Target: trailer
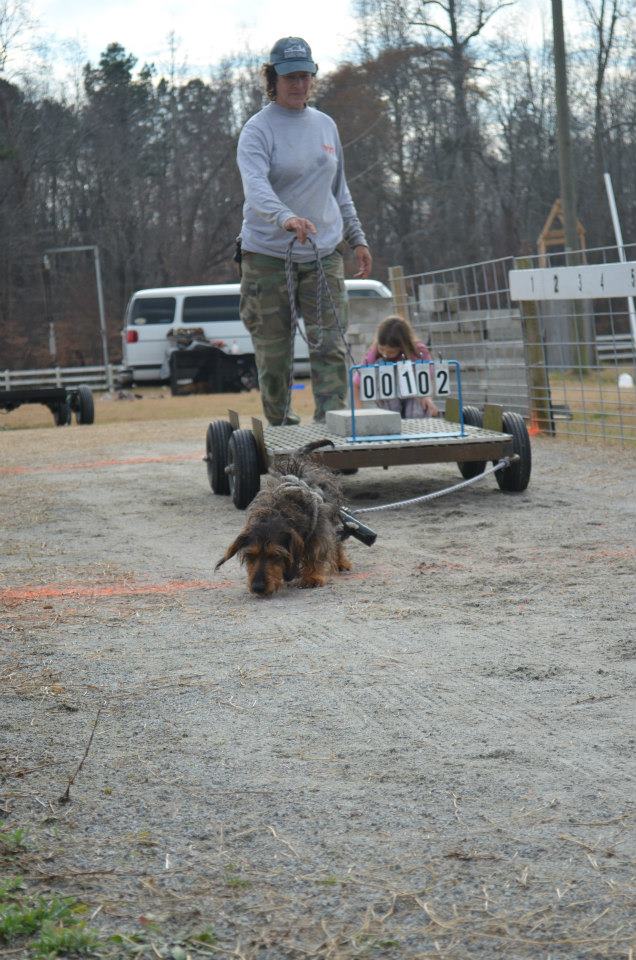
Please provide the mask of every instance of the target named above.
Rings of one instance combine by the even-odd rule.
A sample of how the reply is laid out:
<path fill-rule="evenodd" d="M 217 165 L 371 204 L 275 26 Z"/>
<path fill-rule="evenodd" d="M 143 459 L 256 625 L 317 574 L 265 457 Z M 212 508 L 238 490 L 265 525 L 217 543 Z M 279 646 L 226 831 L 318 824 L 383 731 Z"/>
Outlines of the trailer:
<path fill-rule="evenodd" d="M 245 509 L 259 491 L 262 476 L 281 458 L 294 452 L 306 444 L 323 438 L 333 444 L 310 455 L 331 469 L 345 473 L 366 467 L 456 462 L 464 479 L 475 477 L 484 471 L 488 461 L 497 462 L 504 458 L 511 458 L 511 463 L 494 474 L 502 492 L 522 492 L 528 486 L 531 470 L 531 449 L 529 435 L 522 417 L 512 412 L 506 412 L 498 405 L 485 405 L 483 413 L 473 406 L 459 408 L 456 401 L 448 400 L 444 418 L 434 418 L 427 422 L 428 436 L 422 437 L 422 419 L 402 420 L 402 432 L 399 437 L 383 440 L 360 440 L 354 444 L 349 439 L 326 432 L 324 425 L 314 423 L 295 426 L 264 426 L 260 418 L 252 418 L 251 429 L 242 428 L 236 411 L 228 410 L 228 419 L 211 421 L 207 430 L 205 459 L 211 490 L 218 495 L 230 495 L 237 509 Z"/>
<path fill-rule="evenodd" d="M 210 486 L 216 495 L 230 495 L 237 509 L 245 509 L 260 490 L 260 477 L 276 466 L 279 460 L 318 440 L 325 440 L 325 446 L 310 455 L 329 468 L 340 473 L 354 472 L 364 467 L 456 462 L 464 479 L 469 480 L 484 472 L 488 461 L 509 461 L 494 472 L 499 488 L 506 492 L 521 492 L 528 486 L 531 470 L 531 445 L 525 422 L 519 414 L 502 410 L 500 405 L 486 404 L 482 413 L 476 406 L 463 406 L 460 363 L 454 360 L 403 360 L 399 361 L 355 364 L 349 368 L 349 396 L 354 397 L 354 379 L 361 398 L 368 401 L 434 396 L 444 404 L 444 417 L 403 419 L 395 412 L 399 432 L 385 435 L 361 435 L 357 427 L 361 411 L 337 411 L 334 419 L 330 414 L 332 432 L 323 424 L 314 423 L 284 426 L 265 426 L 260 418 L 252 418 L 251 429 L 242 428 L 236 411 L 228 410 L 228 419 L 212 421 L 207 428 L 205 458 Z M 332 429 L 344 425 L 345 436 Z"/>
<path fill-rule="evenodd" d="M 0 409 L 9 412 L 16 409 L 23 404 L 41 404 L 47 406 L 53 415 L 56 426 L 64 426 L 71 423 L 71 416 L 74 412 L 78 424 L 85 425 L 94 423 L 94 402 L 92 393 L 89 387 L 83 383 L 77 386 L 59 387 L 22 387 L 6 390 L 0 390 Z"/>

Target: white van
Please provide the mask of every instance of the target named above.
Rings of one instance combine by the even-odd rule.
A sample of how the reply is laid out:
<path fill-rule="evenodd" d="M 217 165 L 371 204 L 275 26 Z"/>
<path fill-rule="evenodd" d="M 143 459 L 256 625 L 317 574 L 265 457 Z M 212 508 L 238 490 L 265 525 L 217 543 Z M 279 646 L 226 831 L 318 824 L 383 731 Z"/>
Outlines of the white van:
<path fill-rule="evenodd" d="M 202 328 L 207 339 L 222 341 L 227 352 L 238 353 L 254 353 L 251 337 L 239 317 L 240 284 L 229 284 L 171 287 L 147 289 L 135 291 L 127 307 L 123 332 L 123 369 L 120 382 L 137 383 L 166 379 L 164 362 L 168 345 L 167 335 L 176 328 Z M 391 299 L 391 291 L 382 282 L 371 280 L 346 280 L 345 284 L 349 299 Z M 294 372 L 298 375 L 309 374 L 308 348 L 301 336 L 297 333 L 295 345 Z"/>

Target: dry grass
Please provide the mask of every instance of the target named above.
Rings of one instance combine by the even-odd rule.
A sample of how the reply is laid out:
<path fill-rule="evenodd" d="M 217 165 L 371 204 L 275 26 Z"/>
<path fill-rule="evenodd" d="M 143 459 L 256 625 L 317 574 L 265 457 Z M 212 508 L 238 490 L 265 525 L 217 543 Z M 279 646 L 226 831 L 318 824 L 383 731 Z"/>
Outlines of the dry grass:
<path fill-rule="evenodd" d="M 241 416 L 261 416 L 260 393 L 255 390 L 238 394 L 204 394 L 173 397 L 168 387 L 144 387 L 123 392 L 113 398 L 107 394 L 95 393 L 95 424 L 138 422 L 190 419 L 205 419 L 210 420 L 226 416 L 228 408 L 236 409 Z M 58 429 L 48 408 L 39 404 L 26 404 L 0 418 L 0 431 L 34 428 L 45 428 Z M 313 399 L 310 380 L 300 381 L 293 394 L 293 408 L 301 417 L 310 417 L 313 413 Z"/>
<path fill-rule="evenodd" d="M 618 374 L 614 369 L 598 371 L 587 377 L 578 377 L 573 374 L 557 374 L 550 377 L 552 403 L 565 405 L 571 411 L 572 419 L 557 423 L 557 435 L 583 439 L 588 437 L 629 441 L 636 441 L 636 388 L 619 389 L 617 384 Z"/>

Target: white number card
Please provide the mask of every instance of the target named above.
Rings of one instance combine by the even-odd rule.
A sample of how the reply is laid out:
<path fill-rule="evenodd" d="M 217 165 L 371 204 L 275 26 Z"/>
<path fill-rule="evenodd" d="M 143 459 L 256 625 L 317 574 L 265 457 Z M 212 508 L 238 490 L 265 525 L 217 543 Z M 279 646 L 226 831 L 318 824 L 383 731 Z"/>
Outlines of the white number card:
<path fill-rule="evenodd" d="M 450 374 L 449 365 L 445 363 L 439 363 L 435 362 L 435 386 L 437 396 L 444 397 L 449 396 L 451 392 L 450 387 Z"/>
<path fill-rule="evenodd" d="M 411 361 L 400 361 L 397 365 L 397 372 L 399 396 L 403 398 L 417 396 L 418 392 L 414 366 Z"/>
<path fill-rule="evenodd" d="M 397 396 L 395 371 L 396 364 L 383 364 L 378 367 L 378 391 L 381 399 L 392 399 Z"/>
<path fill-rule="evenodd" d="M 432 392 L 431 371 L 431 366 L 427 363 L 419 363 L 415 365 L 417 393 L 420 396 L 427 396 Z"/>
<path fill-rule="evenodd" d="M 361 369 L 360 388 L 360 395 L 362 400 L 367 401 L 374 401 L 376 398 L 376 370 L 372 367 Z"/>

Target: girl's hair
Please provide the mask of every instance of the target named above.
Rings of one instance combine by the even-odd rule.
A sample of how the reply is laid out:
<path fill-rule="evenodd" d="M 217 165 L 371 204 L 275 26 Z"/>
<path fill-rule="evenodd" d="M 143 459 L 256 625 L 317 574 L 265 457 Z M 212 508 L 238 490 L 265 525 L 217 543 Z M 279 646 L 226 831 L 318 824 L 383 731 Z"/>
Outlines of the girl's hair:
<path fill-rule="evenodd" d="M 373 344 L 376 348 L 380 345 L 400 350 L 406 359 L 410 359 L 418 356 L 415 334 L 409 322 L 396 314 L 388 317 L 379 324 Z"/>
<path fill-rule="evenodd" d="M 267 98 L 271 101 L 275 101 L 278 75 L 275 68 L 272 64 L 266 63 L 261 67 L 261 72 L 265 87 Z M 316 73 L 318 68 L 316 63 Z"/>

